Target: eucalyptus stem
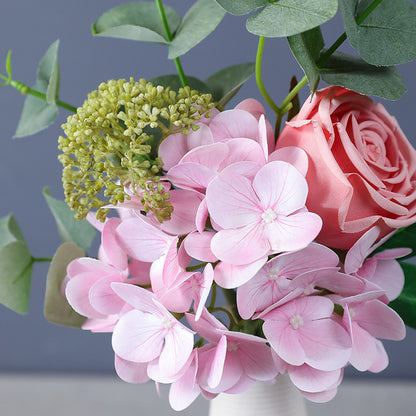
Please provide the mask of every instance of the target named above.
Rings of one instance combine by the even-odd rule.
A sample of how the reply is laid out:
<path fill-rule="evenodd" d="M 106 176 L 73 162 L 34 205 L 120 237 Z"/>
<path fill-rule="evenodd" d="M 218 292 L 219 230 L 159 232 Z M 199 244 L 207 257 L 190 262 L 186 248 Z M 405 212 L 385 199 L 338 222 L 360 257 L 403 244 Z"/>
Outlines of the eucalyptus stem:
<path fill-rule="evenodd" d="M 1 78 L 7 81 L 9 85 L 13 86 L 13 87 L 24 95 L 29 94 L 33 96 L 37 97 L 46 101 L 47 99 L 46 94 L 40 92 L 31 88 L 27 85 L 18 81 L 14 80 L 10 80 L 7 76 L 6 78 L 3 74 L 0 74 L 0 78 Z M 57 100 L 56 103 L 57 105 L 70 111 L 76 113 L 77 109 L 73 106 L 69 104 L 59 100 Z"/>
<path fill-rule="evenodd" d="M 274 102 L 266 90 L 263 83 L 261 73 L 262 59 L 265 40 L 265 36 L 260 36 L 259 39 L 256 58 L 255 73 L 256 80 L 258 88 L 261 93 L 266 101 L 275 112 L 279 115 L 281 111 L 280 109 Z"/>
<path fill-rule="evenodd" d="M 164 7 L 161 0 L 155 0 L 165 33 L 167 41 L 172 43 L 173 38 L 170 29 L 165 12 Z M 182 65 L 178 56 L 174 60 L 175 65 L 181 82 L 183 87 L 187 86 L 188 84 Z"/>
<path fill-rule="evenodd" d="M 52 258 L 48 257 L 44 257 L 38 258 L 32 257 L 32 262 L 51 262 L 52 260 Z"/>

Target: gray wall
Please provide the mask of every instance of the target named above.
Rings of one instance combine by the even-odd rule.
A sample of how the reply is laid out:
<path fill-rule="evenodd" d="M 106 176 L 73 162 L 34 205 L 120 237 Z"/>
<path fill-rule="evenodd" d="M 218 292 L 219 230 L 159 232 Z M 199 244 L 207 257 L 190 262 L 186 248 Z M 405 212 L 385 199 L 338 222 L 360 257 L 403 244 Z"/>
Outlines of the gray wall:
<path fill-rule="evenodd" d="M 163 46 L 103 38 L 92 38 L 90 25 L 100 14 L 123 1 L 99 0 L 3 0 L 0 12 L 0 72 L 5 73 L 3 65 L 8 49 L 13 49 L 12 60 L 14 78 L 30 85 L 34 83 L 37 64 L 49 45 L 57 38 L 61 40 L 59 58 L 61 73 L 60 98 L 76 106 L 81 104 L 89 91 L 95 89 L 100 82 L 113 78 L 142 77 L 146 78 L 176 72 L 173 63 L 167 60 L 167 51 Z M 60 165 L 57 160 L 57 138 L 68 113 L 63 109 L 57 122 L 49 129 L 29 138 L 12 140 L 23 103 L 23 97 L 11 87 L 0 88 L 0 124 L 1 128 L 0 181 L 1 196 L 0 217 L 14 211 L 34 256 L 43 257 L 52 255 L 59 244 L 54 224 L 41 194 L 43 186 L 50 186 L 52 195 L 62 198 Z M 0 306 L 0 371 L 113 371 L 113 356 L 111 348 L 111 337 L 107 334 L 95 334 L 56 326 L 44 320 L 42 310 L 47 264 L 37 264 L 34 271 L 30 309 L 28 316 L 20 316 Z M 181 58 L 187 73 L 203 79 L 225 66 L 254 60 L 258 39 L 245 31 L 244 18 L 227 16 L 217 30 L 198 47 Z M 264 81 L 271 95 L 281 102 L 285 96 L 291 75 L 302 76 L 284 40 L 266 40 L 264 64 Z M 407 339 L 401 343 L 385 342 L 392 364 L 379 377 L 388 376 L 414 378 L 416 374 L 416 362 L 413 358 L 416 344 L 416 330 L 408 329 Z M 414 122 L 415 114 L 416 82 L 411 77 L 414 64 L 400 66 L 409 91 L 400 102 L 386 102 L 387 109 L 396 115 L 405 133 L 416 143 Z M 255 83 L 252 79 L 241 91 L 233 103 L 248 97 L 260 98 Z M 333 41 L 342 32 L 338 19 L 324 26 L 326 38 Z M 181 16 L 193 2 L 184 0 L 166 0 L 166 4 L 173 5 Z"/>

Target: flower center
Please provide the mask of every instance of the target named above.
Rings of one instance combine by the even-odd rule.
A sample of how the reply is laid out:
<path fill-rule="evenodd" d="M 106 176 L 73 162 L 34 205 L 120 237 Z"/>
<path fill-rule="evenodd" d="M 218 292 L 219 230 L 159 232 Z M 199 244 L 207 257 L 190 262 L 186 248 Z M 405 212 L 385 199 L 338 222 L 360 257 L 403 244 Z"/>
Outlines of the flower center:
<path fill-rule="evenodd" d="M 174 323 L 170 317 L 168 316 L 164 316 L 162 320 L 162 324 L 164 328 L 169 330 L 170 329 L 173 327 Z"/>
<path fill-rule="evenodd" d="M 275 211 L 270 208 L 266 209 L 261 216 L 262 220 L 268 224 L 272 222 L 277 218 L 277 213 L 276 215 Z"/>
<path fill-rule="evenodd" d="M 279 272 L 276 270 L 270 270 L 267 275 L 269 281 L 276 281 L 279 277 Z"/>
<path fill-rule="evenodd" d="M 290 322 L 290 326 L 291 324 L 292 328 L 296 330 L 300 328 L 304 325 L 304 322 L 302 316 L 298 314 L 297 314 L 292 317 L 291 316 Z"/>

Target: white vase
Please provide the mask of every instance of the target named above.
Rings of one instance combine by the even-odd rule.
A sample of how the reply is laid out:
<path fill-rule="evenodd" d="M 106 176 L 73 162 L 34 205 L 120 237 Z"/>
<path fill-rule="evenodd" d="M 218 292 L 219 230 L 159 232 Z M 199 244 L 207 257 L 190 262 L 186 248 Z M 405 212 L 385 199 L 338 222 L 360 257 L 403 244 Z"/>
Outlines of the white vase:
<path fill-rule="evenodd" d="M 210 407 L 209 416 L 307 416 L 305 402 L 299 391 L 295 388 L 287 375 L 278 376 L 275 384 L 267 384 L 259 382 L 254 383 L 250 389 L 240 394 L 230 394 L 222 393 L 210 402 Z"/>

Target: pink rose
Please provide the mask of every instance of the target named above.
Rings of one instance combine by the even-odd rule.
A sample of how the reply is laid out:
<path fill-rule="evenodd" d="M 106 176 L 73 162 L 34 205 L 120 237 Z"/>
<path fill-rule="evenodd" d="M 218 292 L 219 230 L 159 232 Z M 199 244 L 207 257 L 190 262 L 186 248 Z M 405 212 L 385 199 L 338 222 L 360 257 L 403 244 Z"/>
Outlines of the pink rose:
<path fill-rule="evenodd" d="M 305 150 L 309 157 L 309 168 L 306 178 L 310 189 L 306 205 L 309 211 L 319 214 L 323 220 L 322 230 L 317 239 L 321 243 L 337 248 L 348 249 L 371 227 L 375 225 L 380 227 L 382 236 L 394 229 L 408 226 L 416 221 L 416 151 L 410 144 L 398 125 L 397 120 L 389 114 L 381 104 L 376 104 L 369 98 L 341 87 L 330 87 L 316 92 L 312 99 L 307 100 L 296 117 L 286 125 L 277 142 L 277 148 L 295 145 Z"/>

